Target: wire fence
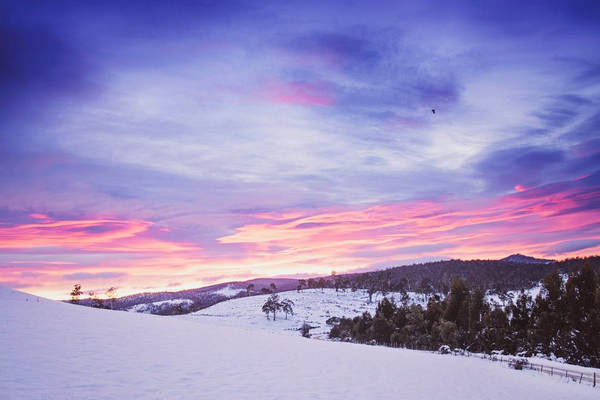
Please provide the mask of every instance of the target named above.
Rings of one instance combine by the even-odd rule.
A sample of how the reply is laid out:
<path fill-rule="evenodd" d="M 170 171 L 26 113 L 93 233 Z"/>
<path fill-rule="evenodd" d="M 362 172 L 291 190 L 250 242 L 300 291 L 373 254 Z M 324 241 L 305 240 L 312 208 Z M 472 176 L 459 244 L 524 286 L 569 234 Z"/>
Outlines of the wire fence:
<path fill-rule="evenodd" d="M 550 375 L 564 377 L 580 384 L 589 384 L 594 387 L 600 387 L 600 375 L 596 372 L 586 372 L 568 369 L 555 366 L 529 362 L 527 359 L 515 357 L 509 357 L 497 355 L 475 354 L 470 353 L 462 354 L 452 353 L 456 355 L 463 355 L 481 358 L 496 362 L 502 362 L 507 364 L 511 367 L 517 369 L 526 369 L 536 371 Z"/>

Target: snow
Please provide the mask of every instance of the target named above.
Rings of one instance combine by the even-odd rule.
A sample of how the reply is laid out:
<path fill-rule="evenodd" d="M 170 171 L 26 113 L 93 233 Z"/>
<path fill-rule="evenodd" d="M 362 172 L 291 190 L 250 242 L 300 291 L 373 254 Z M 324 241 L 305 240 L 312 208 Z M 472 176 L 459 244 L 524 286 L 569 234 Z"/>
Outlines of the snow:
<path fill-rule="evenodd" d="M 193 301 L 189 299 L 173 299 L 171 300 L 158 301 L 150 303 L 145 303 L 137 304 L 127 309 L 126 311 L 142 313 L 150 313 L 153 308 L 164 306 L 166 305 L 173 306 L 180 304 L 185 304 L 189 305 L 193 304 Z"/>
<path fill-rule="evenodd" d="M 214 294 L 221 295 L 227 297 L 233 297 L 241 293 L 242 292 L 246 292 L 246 290 L 242 288 L 234 288 L 230 286 L 226 286 L 214 292 Z"/>
<path fill-rule="evenodd" d="M 262 306 L 270 295 L 259 295 L 234 299 L 218 303 L 212 306 L 195 313 L 179 316 L 179 318 L 197 321 L 209 319 L 221 325 L 258 328 L 276 333 L 283 333 L 298 335 L 298 330 L 304 322 L 316 328 L 310 331 L 313 338 L 327 339 L 331 327 L 325 323 L 330 317 L 353 317 L 367 311 L 373 315 L 381 296 L 373 296 L 373 302 L 368 304 L 368 294 L 364 290 L 337 292 L 333 289 L 308 289 L 301 292 L 291 291 L 277 293 L 280 299 L 291 299 L 294 303 L 294 315 L 288 315 L 287 320 L 284 313 L 278 311 L 275 321 L 267 319 L 265 314 L 261 311 Z M 427 304 L 424 296 L 409 292 L 410 303 Z M 397 293 L 389 293 L 388 298 L 400 299 L 401 295 Z"/>
<path fill-rule="evenodd" d="M 500 364 L 474 358 L 444 356 L 424 352 L 306 339 L 297 336 L 279 335 L 249 327 L 219 326 L 215 317 L 193 320 L 90 308 L 46 300 L 0 287 L 0 399 L 61 399 L 68 398 L 104 399 L 129 398 L 158 399 L 337 399 L 358 398 L 381 399 L 499 399 L 513 398 L 542 399 L 598 399 L 599 390 L 530 371 L 515 371 Z"/>
<path fill-rule="evenodd" d="M 537 296 L 541 293 L 542 288 L 542 284 L 540 281 L 537 285 L 523 291 L 525 294 L 531 297 L 532 300 L 535 300 Z M 504 307 L 505 303 L 501 300 L 499 295 L 488 292 L 485 297 L 488 302 Z M 519 290 L 514 290 L 512 291 L 507 291 L 506 293 L 512 300 L 514 304 L 522 292 Z"/>

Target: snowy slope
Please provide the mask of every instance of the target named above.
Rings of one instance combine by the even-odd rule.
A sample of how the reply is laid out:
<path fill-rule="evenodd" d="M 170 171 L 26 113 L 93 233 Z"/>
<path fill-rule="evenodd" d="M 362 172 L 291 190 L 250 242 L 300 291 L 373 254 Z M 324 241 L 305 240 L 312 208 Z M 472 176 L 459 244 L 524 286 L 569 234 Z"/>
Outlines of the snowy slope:
<path fill-rule="evenodd" d="M 291 291 L 277 293 L 280 299 L 291 299 L 294 303 L 294 315 L 288 315 L 287 320 L 284 313 L 278 313 L 275 321 L 267 319 L 261 309 L 269 295 L 260 295 L 233 299 L 219 303 L 195 313 L 179 316 L 178 318 L 195 320 L 196 321 L 209 319 L 221 325 L 258 328 L 272 332 L 279 333 L 283 332 L 294 335 L 299 335 L 298 330 L 305 321 L 315 328 L 310 331 L 313 338 L 327 338 L 331 327 L 325 323 L 331 317 L 353 317 L 367 311 L 374 313 L 381 296 L 373 296 L 373 302 L 368 304 L 368 296 L 365 290 L 337 292 L 333 289 L 309 289 L 301 292 Z M 425 296 L 414 293 L 409 293 L 411 303 L 426 304 Z M 398 293 L 389 293 L 388 297 L 394 297 L 398 300 L 402 296 Z"/>
<path fill-rule="evenodd" d="M 193 304 L 193 301 L 188 299 L 175 299 L 169 300 L 160 301 L 149 303 L 145 303 L 137 304 L 124 311 L 143 313 L 151 313 L 153 309 L 159 308 L 165 306 L 185 305 L 189 305 Z"/>
<path fill-rule="evenodd" d="M 588 386 L 562 383 L 560 378 L 509 369 L 499 364 L 471 358 L 449 357 L 422 352 L 304 339 L 300 337 L 277 335 L 254 329 L 219 326 L 206 321 L 188 321 L 177 318 L 96 309 L 45 300 L 0 287 L 0 399 L 55 399 L 74 398 L 97 399 L 345 399 L 358 398 L 381 399 L 497 399 L 516 398 L 539 399 L 597 399 L 600 392 Z"/>
<path fill-rule="evenodd" d="M 278 314 L 276 321 L 266 319 L 265 315 L 261 310 L 264 303 L 269 295 L 262 295 L 238 298 L 218 303 L 195 313 L 184 315 L 178 318 L 197 320 L 212 320 L 221 325 L 258 328 L 277 333 L 283 332 L 294 335 L 298 335 L 298 330 L 305 321 L 315 328 L 310 331 L 314 338 L 326 339 L 331 328 L 326 322 L 330 317 L 343 317 L 352 318 L 367 311 L 374 315 L 377 304 L 381 299 L 381 295 L 374 295 L 372 303 L 368 303 L 368 296 L 365 290 L 337 292 L 333 289 L 309 289 L 301 292 L 291 291 L 277 293 L 281 299 L 287 298 L 294 302 L 294 315 L 289 315 L 287 321 L 283 313 Z M 409 304 L 419 304 L 424 307 L 428 304 L 426 296 L 420 293 L 408 292 Z M 490 301 L 502 306 L 502 302 L 497 295 L 489 295 L 485 296 Z M 390 292 L 386 297 L 395 299 L 398 304 L 403 296 L 399 293 Z M 530 295 L 535 297 L 541 289 L 539 285 L 526 291 Z M 511 292 L 515 301 L 520 292 Z"/>

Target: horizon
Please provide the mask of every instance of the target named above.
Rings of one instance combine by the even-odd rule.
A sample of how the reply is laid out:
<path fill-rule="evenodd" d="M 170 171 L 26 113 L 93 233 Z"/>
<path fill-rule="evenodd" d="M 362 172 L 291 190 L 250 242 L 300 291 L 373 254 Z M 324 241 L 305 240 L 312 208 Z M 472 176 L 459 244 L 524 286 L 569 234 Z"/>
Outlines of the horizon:
<path fill-rule="evenodd" d="M 0 6 L 0 62 L 0 285 L 54 299 L 64 299 L 75 283 L 98 293 L 115 286 L 120 296 L 147 291 L 177 291 L 226 282 L 299 274 L 309 276 L 399 266 L 439 259 L 499 259 L 517 253 L 538 258 L 560 259 L 600 255 L 600 54 L 598 50 L 600 3 L 582 1 L 485 4 L 451 1 L 399 5 L 392 2 L 356 3 L 252 2 L 181 3 L 176 6 L 158 2 L 98 3 L 5 1 Z"/>

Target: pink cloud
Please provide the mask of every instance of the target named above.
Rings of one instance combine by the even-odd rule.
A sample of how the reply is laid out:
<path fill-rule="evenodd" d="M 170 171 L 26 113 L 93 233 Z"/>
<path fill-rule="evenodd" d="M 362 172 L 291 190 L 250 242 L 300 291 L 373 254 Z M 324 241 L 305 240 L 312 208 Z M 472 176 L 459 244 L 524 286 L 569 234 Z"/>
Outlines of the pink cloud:
<path fill-rule="evenodd" d="M 297 274 L 326 274 L 333 270 L 343 272 L 374 265 L 393 266 L 397 260 L 444 258 L 500 258 L 515 252 L 541 257 L 566 257 L 600 254 L 600 212 L 594 205 L 600 195 L 598 191 L 584 191 L 571 185 L 563 185 L 563 190 L 558 192 L 555 186 L 537 188 L 481 202 L 456 201 L 452 202 L 414 201 L 385 204 L 359 208 L 330 207 L 319 209 L 295 209 L 282 212 L 264 212 L 245 215 L 244 221 L 229 234 L 217 238 L 207 251 L 193 244 L 176 242 L 161 239 L 167 232 L 147 221 L 110 219 L 94 219 L 41 222 L 0 228 L 0 248 L 6 254 L 20 255 L 0 271 L 0 282 L 18 282 L 33 292 L 64 299 L 65 288 L 73 283 L 64 276 L 94 276 L 99 278 L 83 284 L 118 285 L 122 294 L 134 293 L 140 287 L 150 287 L 154 290 L 170 290 L 168 283 L 179 282 L 178 290 L 231 280 L 240 280 L 252 277 Z M 23 254 L 33 254 L 39 250 L 47 253 L 48 246 L 59 249 L 61 254 L 70 254 L 77 264 L 62 264 L 54 260 L 20 263 Z M 102 272 L 125 273 L 121 275 L 112 274 L 110 279 Z"/>
<path fill-rule="evenodd" d="M 33 213 L 29 215 L 31 218 L 38 219 L 44 219 L 48 220 L 51 218 L 47 216 L 48 215 L 37 213 Z"/>
<path fill-rule="evenodd" d="M 59 221 L 43 220 L 38 223 L 20 225 L 5 227 L 0 227 L 0 249 L 19 251 L 28 251 L 33 249 L 50 247 L 68 249 L 76 249 L 82 251 L 107 252 L 138 252 L 142 251 L 165 252 L 189 250 L 191 246 L 185 243 L 178 243 L 159 240 L 142 235 L 151 227 L 152 223 L 144 221 L 137 221 L 109 219 L 89 219 L 87 220 L 65 220 Z M 43 214 L 31 214 L 31 216 L 38 215 L 38 219 L 45 218 Z"/>
<path fill-rule="evenodd" d="M 262 96 L 270 102 L 289 104 L 325 106 L 333 105 L 335 101 L 332 88 L 327 84 L 323 82 L 314 82 L 310 83 L 304 82 L 293 82 L 273 81 L 266 84 L 262 91 Z"/>

